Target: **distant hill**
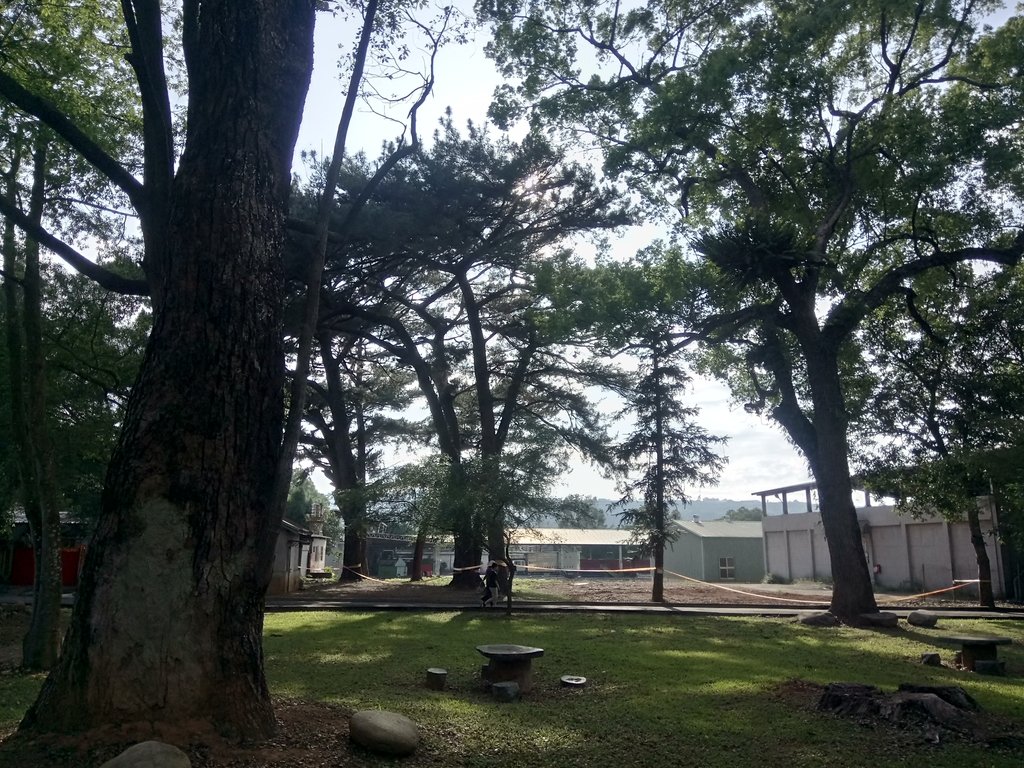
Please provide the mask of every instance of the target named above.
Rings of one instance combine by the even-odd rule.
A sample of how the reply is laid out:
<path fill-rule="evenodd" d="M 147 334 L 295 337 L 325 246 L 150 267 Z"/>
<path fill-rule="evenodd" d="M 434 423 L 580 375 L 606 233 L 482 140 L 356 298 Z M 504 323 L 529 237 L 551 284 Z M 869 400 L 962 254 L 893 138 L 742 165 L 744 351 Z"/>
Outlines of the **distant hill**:
<path fill-rule="evenodd" d="M 730 510 L 742 507 L 759 509 L 761 505 L 760 499 L 735 500 L 712 498 L 703 498 L 692 502 L 682 507 L 677 506 L 680 519 L 692 519 L 695 515 L 702 520 L 712 520 L 722 518 Z M 619 517 L 616 511 L 605 511 L 605 517 L 606 527 L 615 528 L 619 525 Z M 769 515 L 782 515 L 783 507 L 781 500 L 767 503 L 767 511 Z M 601 509 L 606 510 L 615 501 L 610 499 L 597 499 L 596 504 Z M 549 518 L 539 523 L 537 527 L 556 527 L 558 523 Z"/>

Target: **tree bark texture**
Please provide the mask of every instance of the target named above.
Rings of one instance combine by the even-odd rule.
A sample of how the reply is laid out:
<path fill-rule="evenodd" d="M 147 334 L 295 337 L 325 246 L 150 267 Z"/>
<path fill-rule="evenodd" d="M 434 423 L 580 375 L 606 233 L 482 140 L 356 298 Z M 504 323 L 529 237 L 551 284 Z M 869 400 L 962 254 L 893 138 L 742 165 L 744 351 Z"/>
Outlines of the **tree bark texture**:
<path fill-rule="evenodd" d="M 365 518 L 361 513 L 354 513 L 343 509 L 344 531 L 343 556 L 343 568 L 338 581 L 361 581 L 361 575 L 368 575 L 367 552 L 367 542 L 364 530 Z"/>
<path fill-rule="evenodd" d="M 26 507 L 30 513 L 35 560 L 32 622 L 23 642 L 23 665 L 29 669 L 48 670 L 56 664 L 60 648 L 61 553 L 61 525 L 57 497 L 55 466 L 48 425 L 49 420 L 46 402 L 47 382 L 42 323 L 42 285 L 38 243 L 28 240 L 25 244 L 22 320 L 25 342 L 27 431 L 25 449 L 32 466 L 30 474 L 37 503 Z M 37 134 L 33 156 L 33 180 L 29 215 L 35 223 L 41 222 L 45 196 L 47 156 L 46 138 Z"/>
<path fill-rule="evenodd" d="M 21 725 L 26 730 L 75 731 L 111 723 L 147 722 L 155 728 L 200 720 L 236 737 L 261 738 L 274 732 L 274 718 L 262 667 L 263 596 L 271 573 L 273 544 L 280 512 L 270 503 L 282 428 L 284 371 L 281 338 L 283 226 L 292 154 L 312 65 L 313 0 L 227 0 L 193 6 L 190 56 L 201 65 L 190 70 L 188 127 L 166 214 L 168 236 L 151 337 L 106 480 L 98 528 L 90 546 L 64 654 Z"/>
<path fill-rule="evenodd" d="M 853 489 L 850 475 L 846 409 L 835 355 L 821 347 L 818 341 L 804 345 L 808 381 L 813 402 L 814 446 L 804 449 L 817 484 L 822 523 L 830 555 L 833 583 L 831 611 L 843 620 L 856 623 L 860 614 L 877 612 L 877 607 L 852 497 Z"/>
<path fill-rule="evenodd" d="M 978 568 L 979 590 L 979 603 L 981 607 L 995 609 L 995 603 L 992 582 L 991 566 L 980 521 L 978 508 L 976 503 L 969 505 L 966 514 L 972 545 L 975 552 Z"/>

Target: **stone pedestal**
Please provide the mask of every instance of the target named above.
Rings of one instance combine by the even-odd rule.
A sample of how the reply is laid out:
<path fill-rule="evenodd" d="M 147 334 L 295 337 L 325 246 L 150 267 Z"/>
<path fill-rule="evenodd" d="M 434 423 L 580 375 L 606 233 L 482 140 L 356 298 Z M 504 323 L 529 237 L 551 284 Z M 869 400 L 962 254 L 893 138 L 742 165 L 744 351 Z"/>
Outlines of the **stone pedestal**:
<path fill-rule="evenodd" d="M 492 685 L 503 682 L 517 682 L 520 693 L 528 693 L 532 687 L 532 659 L 543 655 L 543 649 L 511 644 L 478 645 L 476 650 L 490 660 L 483 672 L 485 684 Z"/>

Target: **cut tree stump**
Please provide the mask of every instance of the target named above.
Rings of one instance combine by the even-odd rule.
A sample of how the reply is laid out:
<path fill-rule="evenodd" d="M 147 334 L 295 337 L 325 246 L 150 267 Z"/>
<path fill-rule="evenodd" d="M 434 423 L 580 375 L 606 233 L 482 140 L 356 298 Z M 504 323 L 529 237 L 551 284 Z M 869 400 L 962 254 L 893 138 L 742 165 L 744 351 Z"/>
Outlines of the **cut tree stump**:
<path fill-rule="evenodd" d="M 903 684 L 898 691 L 888 694 L 873 686 L 853 683 L 834 683 L 827 686 L 818 703 L 818 709 L 845 716 L 864 717 L 886 721 L 896 724 L 917 723 L 932 724 L 960 732 L 967 733 L 975 730 L 974 714 L 978 708 L 973 699 L 961 688 L 954 686 L 923 686 Z"/>

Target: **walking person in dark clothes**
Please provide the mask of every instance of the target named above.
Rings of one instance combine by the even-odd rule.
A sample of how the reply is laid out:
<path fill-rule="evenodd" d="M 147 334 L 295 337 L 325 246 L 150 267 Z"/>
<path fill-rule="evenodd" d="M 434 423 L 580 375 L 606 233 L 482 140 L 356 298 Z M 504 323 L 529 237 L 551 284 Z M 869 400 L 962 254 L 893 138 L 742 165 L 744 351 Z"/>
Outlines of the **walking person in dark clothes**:
<path fill-rule="evenodd" d="M 484 574 L 484 582 L 485 590 L 481 599 L 482 603 L 482 607 L 493 606 L 495 598 L 495 593 L 498 583 L 496 562 L 491 560 Z"/>

